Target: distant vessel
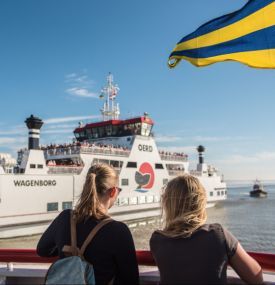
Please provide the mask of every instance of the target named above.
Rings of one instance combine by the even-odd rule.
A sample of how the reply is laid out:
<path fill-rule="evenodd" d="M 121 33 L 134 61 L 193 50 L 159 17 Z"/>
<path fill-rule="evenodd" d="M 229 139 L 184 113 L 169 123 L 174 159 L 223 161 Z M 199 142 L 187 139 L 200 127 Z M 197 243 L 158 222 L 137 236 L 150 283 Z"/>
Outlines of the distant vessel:
<path fill-rule="evenodd" d="M 259 180 L 256 180 L 254 184 L 253 189 L 254 190 L 250 191 L 250 196 L 252 197 L 259 198 L 263 198 L 267 197 L 267 192 L 265 191 L 264 190 L 263 186 Z"/>
<path fill-rule="evenodd" d="M 110 212 L 113 217 L 118 220 L 135 220 L 158 216 L 160 212 L 161 189 L 171 178 L 185 173 L 189 173 L 197 177 L 205 187 L 207 198 L 207 207 L 214 206 L 217 201 L 226 199 L 227 195 L 226 184 L 215 168 L 205 163 L 204 158 L 205 147 L 201 146 L 197 148 L 199 159 L 196 170 L 189 171 L 188 155 L 181 153 L 172 153 L 164 150 L 160 151 L 156 145 L 152 130 L 154 123 L 147 113 L 142 116 L 122 120 L 119 118 L 120 109 L 116 99 L 119 88 L 113 82 L 113 77 L 110 73 L 107 79 L 107 84 L 102 90 L 101 98 L 106 98 L 101 112 L 103 117 L 102 121 L 89 123 L 85 125 L 81 123 L 74 131 L 75 139 L 72 143 L 60 145 L 53 144 L 44 147 L 39 145 L 40 131 L 43 124 L 42 120 L 32 115 L 25 122 L 29 130 L 29 148 L 18 152 L 17 164 L 13 172 L 11 166 L 16 163 L 8 156 L 3 154 L 0 166 L 0 238 L 4 238 L 41 233 L 56 216 L 61 211 L 68 208 L 73 208 L 80 194 L 89 167 L 95 163 L 106 163 L 114 167 L 119 176 L 119 186 L 123 189 L 115 205 Z"/>

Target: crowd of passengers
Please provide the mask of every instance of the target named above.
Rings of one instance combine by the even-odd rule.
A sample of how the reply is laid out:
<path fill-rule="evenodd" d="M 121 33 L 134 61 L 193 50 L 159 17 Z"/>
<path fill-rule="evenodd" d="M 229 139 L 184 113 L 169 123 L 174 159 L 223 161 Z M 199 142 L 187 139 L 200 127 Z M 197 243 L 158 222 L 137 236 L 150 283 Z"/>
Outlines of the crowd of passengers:
<path fill-rule="evenodd" d="M 94 143 L 90 143 L 86 141 L 83 142 L 78 142 L 59 144 L 52 144 L 45 146 L 41 146 L 41 150 L 59 150 L 73 149 L 78 147 L 85 148 L 95 148 L 113 150 L 119 150 L 126 151 L 130 149 L 124 146 L 108 144 Z"/>
<path fill-rule="evenodd" d="M 90 143 L 86 141 L 82 142 L 76 142 L 60 144 L 52 144 L 45 146 L 40 146 L 41 150 L 56 150 L 56 153 L 60 152 L 58 151 L 59 149 L 61 153 L 64 150 L 70 149 L 74 149 L 76 147 L 81 147 L 94 148 L 106 150 L 115 151 L 117 150 L 122 151 L 130 151 L 129 147 L 124 146 L 109 144 L 94 143 Z M 186 158 L 189 156 L 188 155 L 182 152 L 177 152 L 159 151 L 159 154 L 165 156 L 182 158 Z"/>
<path fill-rule="evenodd" d="M 163 151 L 159 151 L 160 155 L 167 156 L 172 156 L 186 158 L 188 157 L 188 155 L 182 152 L 171 152 Z"/>
<path fill-rule="evenodd" d="M 162 227 L 153 232 L 149 242 L 150 249 L 160 273 L 160 284 L 227 284 L 227 266 L 229 265 L 235 270 L 242 280 L 250 284 L 259 284 L 263 282 L 262 270 L 260 266 L 243 248 L 237 238 L 220 224 L 206 224 L 207 217 L 206 208 L 206 192 L 199 180 L 195 177 L 190 175 L 181 175 L 169 181 L 163 191 L 161 203 L 163 218 L 163 223 Z M 122 222 L 110 218 L 109 210 L 114 205 L 121 190 L 118 186 L 119 180 L 116 172 L 111 166 L 104 164 L 94 164 L 88 171 L 78 202 L 73 210 L 68 209 L 61 212 L 44 233 L 38 243 L 36 252 L 41 256 L 47 257 L 54 256 L 59 257 L 59 261 L 66 265 L 69 256 L 79 256 L 89 264 L 92 264 L 95 283 L 104 285 L 111 284 L 139 284 L 139 274 L 135 248 L 131 233 L 127 225 Z M 46 284 L 67 284 L 61 276 L 79 277 L 84 274 L 77 270 L 78 266 L 67 268 L 63 266 L 64 274 L 55 273 L 55 268 L 60 268 L 56 262 L 48 272 Z M 84 277 L 91 278 L 91 271 L 89 275 Z"/>

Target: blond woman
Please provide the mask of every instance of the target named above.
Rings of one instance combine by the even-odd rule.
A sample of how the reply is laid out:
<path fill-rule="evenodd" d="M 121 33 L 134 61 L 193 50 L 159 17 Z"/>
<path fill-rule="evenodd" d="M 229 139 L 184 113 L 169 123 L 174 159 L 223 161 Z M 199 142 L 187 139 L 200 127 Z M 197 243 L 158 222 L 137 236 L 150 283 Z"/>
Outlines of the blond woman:
<path fill-rule="evenodd" d="M 130 232 L 128 228 L 124 223 L 112 220 L 98 231 L 91 242 L 86 248 L 84 255 L 85 260 L 92 264 L 94 269 L 96 284 L 104 285 L 107 284 L 138 284 L 138 268 L 133 240 Z M 93 229 L 103 220 L 109 217 L 108 211 L 114 204 L 121 189 L 117 187 L 118 185 L 118 177 L 114 169 L 108 165 L 104 164 L 98 164 L 91 167 L 88 171 L 82 193 L 73 213 L 76 221 L 77 243 L 79 249 Z M 37 246 L 37 253 L 41 256 L 59 256 L 60 259 L 65 257 L 64 247 L 71 244 L 70 226 L 71 210 L 64 210 L 52 223 L 42 236 Z"/>
<path fill-rule="evenodd" d="M 242 280 L 250 284 L 259 284 L 263 282 L 262 273 L 261 268 L 258 263 L 247 254 L 238 241 L 233 235 L 219 224 L 206 224 L 206 196 L 205 191 L 198 179 L 190 175 L 186 175 L 175 178 L 169 182 L 164 190 L 162 201 L 162 205 L 164 224 L 164 229 L 153 232 L 150 242 L 150 247 L 160 272 L 161 284 L 227 284 L 227 278 L 226 271 L 228 263 L 236 271 Z"/>

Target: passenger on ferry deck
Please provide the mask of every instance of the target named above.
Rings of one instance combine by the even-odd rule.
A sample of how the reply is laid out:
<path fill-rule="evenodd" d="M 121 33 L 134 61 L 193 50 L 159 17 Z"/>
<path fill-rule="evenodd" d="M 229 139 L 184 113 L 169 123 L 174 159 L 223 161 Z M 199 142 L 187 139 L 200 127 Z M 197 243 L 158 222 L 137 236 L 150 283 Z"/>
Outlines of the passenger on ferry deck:
<path fill-rule="evenodd" d="M 250 284 L 259 284 L 263 283 L 263 279 L 261 267 L 254 259 L 249 256 L 234 236 L 219 224 L 206 224 L 206 196 L 205 191 L 198 179 L 190 175 L 186 175 L 176 177 L 169 182 L 164 190 L 162 201 L 162 205 L 164 224 L 164 228 L 153 233 L 150 240 L 150 246 L 152 253 L 160 272 L 161 284 L 227 284 L 227 276 L 226 272 L 228 263 L 235 270 L 242 280 Z"/>
<path fill-rule="evenodd" d="M 133 240 L 130 232 L 128 228 L 124 223 L 113 220 L 100 229 L 92 241 L 87 247 L 84 256 L 85 260 L 89 262 L 93 265 L 95 274 L 96 284 L 104 285 L 109 283 L 114 277 L 114 284 L 138 284 L 139 280 L 138 268 Z M 90 167 L 84 185 L 82 193 L 74 211 L 77 223 L 77 246 L 80 248 L 84 241 L 95 226 L 105 218 L 109 218 L 108 211 L 114 204 L 121 189 L 117 187 L 118 183 L 118 177 L 115 171 L 111 166 L 104 164 L 98 164 Z M 64 210 L 51 224 L 42 236 L 37 246 L 37 251 L 38 255 L 46 257 L 53 256 L 66 257 L 62 251 L 64 245 L 71 245 L 70 228 L 70 218 L 71 210 Z"/>

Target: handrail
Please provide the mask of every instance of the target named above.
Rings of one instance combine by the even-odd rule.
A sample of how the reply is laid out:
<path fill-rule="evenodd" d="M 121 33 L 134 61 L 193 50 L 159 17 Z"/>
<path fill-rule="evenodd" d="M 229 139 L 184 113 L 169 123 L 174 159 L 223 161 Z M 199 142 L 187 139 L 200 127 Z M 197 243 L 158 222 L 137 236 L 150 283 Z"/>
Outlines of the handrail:
<path fill-rule="evenodd" d="M 58 259 L 55 257 L 49 257 L 47 258 L 38 256 L 35 249 L 0 249 L 0 262 L 5 263 L 13 262 L 26 263 L 51 263 Z M 262 269 L 268 271 L 275 272 L 275 254 L 262 253 L 248 252 L 250 256 L 252 256 L 261 265 Z M 157 266 L 150 251 L 142 250 L 137 250 L 136 253 L 138 264 L 144 266 Z"/>

